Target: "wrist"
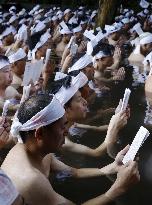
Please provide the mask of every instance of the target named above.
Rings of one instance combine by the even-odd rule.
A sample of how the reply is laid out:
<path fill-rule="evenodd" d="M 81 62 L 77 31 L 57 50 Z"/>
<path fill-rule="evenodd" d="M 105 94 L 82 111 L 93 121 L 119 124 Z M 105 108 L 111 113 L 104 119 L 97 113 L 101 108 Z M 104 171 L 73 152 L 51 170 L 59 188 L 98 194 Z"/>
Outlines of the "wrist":
<path fill-rule="evenodd" d="M 105 194 L 106 197 L 110 199 L 109 200 L 113 201 L 124 193 L 123 190 L 122 190 L 119 188 L 115 186 L 116 181 L 113 186 L 112 184 L 112 186 Z"/>

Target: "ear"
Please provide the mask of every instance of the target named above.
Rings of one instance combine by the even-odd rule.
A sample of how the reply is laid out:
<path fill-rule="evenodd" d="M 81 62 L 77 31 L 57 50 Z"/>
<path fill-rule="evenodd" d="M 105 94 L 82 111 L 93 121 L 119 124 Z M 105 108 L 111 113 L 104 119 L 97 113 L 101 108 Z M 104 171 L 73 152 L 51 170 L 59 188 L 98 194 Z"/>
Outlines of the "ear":
<path fill-rule="evenodd" d="M 43 136 L 43 128 L 41 127 L 37 129 L 36 128 L 35 134 L 35 138 L 39 140 L 41 140 Z"/>

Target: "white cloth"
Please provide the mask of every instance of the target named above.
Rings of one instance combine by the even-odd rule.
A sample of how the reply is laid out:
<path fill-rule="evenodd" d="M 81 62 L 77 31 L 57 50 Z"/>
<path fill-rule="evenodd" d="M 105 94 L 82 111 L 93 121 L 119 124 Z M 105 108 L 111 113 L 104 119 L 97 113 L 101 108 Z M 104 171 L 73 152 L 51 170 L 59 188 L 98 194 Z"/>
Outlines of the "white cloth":
<path fill-rule="evenodd" d="M 18 192 L 11 181 L 5 173 L 0 169 L 0 204 L 3 205 L 9 205 L 13 204 L 13 203 L 18 196 L 19 194 Z"/>
<path fill-rule="evenodd" d="M 87 66 L 91 63 L 92 63 L 92 56 L 87 54 L 86 54 L 80 58 L 70 69 L 69 67 L 68 73 L 72 71 L 79 70 L 81 70 Z"/>
<path fill-rule="evenodd" d="M 13 137 L 17 137 L 18 138 L 18 142 L 22 143 L 22 141 L 19 134 L 20 131 L 28 131 L 32 130 L 37 129 L 40 127 L 48 125 L 54 122 L 63 117 L 63 116 L 65 112 L 64 108 L 61 105 L 59 101 L 60 100 L 57 100 L 55 96 L 54 96 L 52 100 L 48 106 L 47 106 L 39 112 L 29 120 L 25 123 L 23 124 L 19 122 L 18 118 L 15 118 L 12 124 L 11 129 L 11 133 Z"/>
<path fill-rule="evenodd" d="M 4 32 L 0 35 L 0 39 L 2 39 L 12 33 L 13 33 L 12 27 L 7 27 L 9 28 L 6 28 Z"/>
<path fill-rule="evenodd" d="M 142 28 L 141 30 L 141 25 L 142 24 L 138 23 L 132 28 L 133 31 L 137 31 L 135 32 L 140 36 L 143 32 Z"/>
<path fill-rule="evenodd" d="M 80 24 L 79 26 L 73 29 L 73 33 L 81 32 L 82 30 L 82 28 Z"/>
<path fill-rule="evenodd" d="M 8 57 L 11 64 L 12 63 L 13 63 L 17 61 L 25 58 L 26 56 L 26 55 L 25 51 L 21 48 L 19 48 L 18 51 Z"/>
<path fill-rule="evenodd" d="M 67 34 L 71 34 L 72 33 L 68 28 L 64 28 L 59 31 L 62 35 Z"/>
<path fill-rule="evenodd" d="M 9 21 L 10 24 L 14 22 L 14 21 L 18 19 L 18 17 L 16 16 L 12 16 Z"/>
<path fill-rule="evenodd" d="M 54 81 L 56 81 L 64 78 L 68 75 L 61 72 L 56 72 L 55 78 Z"/>
<path fill-rule="evenodd" d="M 141 0 L 140 2 L 140 6 L 143 8 L 148 8 L 149 4 L 150 3 L 145 0 Z"/>
<path fill-rule="evenodd" d="M 39 21 L 38 23 L 32 31 L 32 34 L 36 33 L 43 30 L 46 26 L 43 22 Z"/>
<path fill-rule="evenodd" d="M 149 35 L 145 37 L 140 40 L 140 45 L 142 45 L 152 43 L 152 34 L 149 34 Z"/>
<path fill-rule="evenodd" d="M 87 77 L 84 73 L 80 72 L 77 76 L 72 78 L 71 86 L 69 88 L 65 88 L 64 86 L 61 87 L 59 91 L 55 94 L 56 97 L 60 102 L 63 106 L 74 96 L 76 92 L 88 82 L 88 78 Z"/>
<path fill-rule="evenodd" d="M 67 9 L 64 11 L 64 15 L 65 15 L 70 12 L 71 12 L 71 9 Z"/>
<path fill-rule="evenodd" d="M 8 61 L 2 60 L 0 62 L 0 70 L 4 68 L 5 67 L 10 65 Z"/>
<path fill-rule="evenodd" d="M 145 58 L 143 62 L 144 66 L 147 66 L 149 61 L 150 65 L 152 65 L 152 52 L 150 52 Z"/>
<path fill-rule="evenodd" d="M 137 45 L 134 51 L 132 52 L 135 54 L 140 54 L 140 45 Z"/>

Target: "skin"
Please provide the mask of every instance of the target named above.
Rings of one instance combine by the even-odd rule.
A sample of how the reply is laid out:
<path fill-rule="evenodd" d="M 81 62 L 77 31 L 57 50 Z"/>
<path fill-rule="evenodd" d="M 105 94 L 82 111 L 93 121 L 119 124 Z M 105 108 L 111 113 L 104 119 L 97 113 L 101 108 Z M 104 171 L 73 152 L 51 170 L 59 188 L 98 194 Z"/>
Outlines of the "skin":
<path fill-rule="evenodd" d="M 11 68 L 14 74 L 15 73 L 18 77 L 22 77 L 22 75 L 23 75 L 25 70 L 26 60 L 25 59 L 21 59 L 17 61 L 12 64 Z"/>
<path fill-rule="evenodd" d="M 2 42 L 4 46 L 10 46 L 14 41 L 14 37 L 12 33 L 6 36 L 2 39 Z"/>
<path fill-rule="evenodd" d="M 53 189 L 48 179 L 49 174 L 53 172 L 62 172 L 60 171 L 68 172 L 72 176 L 78 178 L 85 178 L 101 176 L 107 174 L 113 174 L 120 170 L 117 178 L 117 182 L 104 194 L 96 198 L 84 203 L 85 205 L 98 204 L 102 205 L 107 204 L 123 193 L 129 188 L 129 184 L 133 184 L 138 181 L 139 175 L 137 168 L 137 164 L 133 162 L 128 165 L 123 167 L 119 163 L 122 158 L 128 149 L 123 150 L 123 153 L 119 153 L 120 156 L 117 157 L 116 161 L 100 169 L 89 168 L 85 169 L 78 169 L 72 168 L 64 164 L 55 158 L 50 152 L 55 152 L 59 150 L 64 142 L 64 134 L 66 131 L 66 120 L 65 116 L 60 119 L 52 124 L 46 127 L 41 127 L 35 130 L 34 134 L 30 134 L 30 135 L 27 139 L 25 144 L 21 144 L 19 143 L 14 146 L 7 156 L 2 165 L 2 168 L 5 172 L 10 178 L 20 193 L 24 198 L 26 202 L 32 205 L 41 205 L 43 204 L 48 205 L 52 204 L 53 205 L 62 204 L 71 205 L 75 203 L 73 203 L 57 193 Z"/>
<path fill-rule="evenodd" d="M 12 80 L 12 73 L 10 69 L 10 66 L 8 66 L 0 70 L 0 88 L 5 88 L 11 84 Z"/>
<path fill-rule="evenodd" d="M 108 153 L 110 153 L 113 146 L 116 143 L 118 135 L 118 131 L 127 123 L 127 116 L 125 112 L 121 113 L 119 113 L 119 115 L 114 116 L 110 123 L 109 128 L 107 132 L 107 134 L 103 143 L 96 148 L 94 149 L 92 149 L 84 145 L 74 143 L 70 140 L 68 135 L 66 136 L 66 140 L 64 145 L 62 147 L 61 151 L 64 152 L 72 152 L 78 154 L 94 157 L 100 157 L 108 151 Z M 82 97 L 80 92 L 78 91 L 73 97 L 71 102 L 70 105 L 71 106 L 66 107 L 66 114 L 68 122 L 67 126 L 68 130 L 75 122 L 77 123 L 81 123 L 86 118 L 87 112 L 87 101 Z"/>

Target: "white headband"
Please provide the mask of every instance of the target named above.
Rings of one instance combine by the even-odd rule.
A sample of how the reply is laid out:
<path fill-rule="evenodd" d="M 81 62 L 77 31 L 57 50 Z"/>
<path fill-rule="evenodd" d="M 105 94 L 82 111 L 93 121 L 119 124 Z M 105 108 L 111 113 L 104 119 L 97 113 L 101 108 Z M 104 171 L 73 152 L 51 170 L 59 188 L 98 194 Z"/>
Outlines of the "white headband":
<path fill-rule="evenodd" d="M 96 54 L 95 57 L 96 60 L 104 57 L 107 57 L 107 55 L 105 55 L 102 51 L 98 51 L 100 52 Z"/>
<path fill-rule="evenodd" d="M 7 66 L 11 65 L 10 64 L 8 61 L 2 60 L 0 62 L 0 70 Z"/>
<path fill-rule="evenodd" d="M 80 24 L 79 26 L 73 29 L 73 33 L 81 32 L 82 30 L 82 28 Z"/>
<path fill-rule="evenodd" d="M 8 57 L 11 64 L 12 63 L 13 63 L 17 61 L 25 58 L 26 56 L 26 55 L 25 51 L 21 48 L 19 48 L 19 50 L 15 53 L 11 55 Z"/>
<path fill-rule="evenodd" d="M 148 64 L 148 60 L 151 66 L 152 64 L 152 52 L 150 52 L 145 58 L 143 62 L 144 66 L 147 66 Z"/>
<path fill-rule="evenodd" d="M 51 39 L 51 35 L 50 32 L 49 34 L 50 30 L 49 28 L 43 35 L 41 35 L 40 41 L 43 42 L 47 41 L 50 37 Z"/>
<path fill-rule="evenodd" d="M 6 36 L 12 33 L 13 33 L 12 27 L 7 27 L 9 28 L 6 28 L 4 32 L 0 35 L 0 39 L 2 39 Z"/>
<path fill-rule="evenodd" d="M 79 70 L 81 70 L 87 66 L 91 63 L 92 63 L 92 56 L 87 54 L 86 54 L 80 58 L 70 69 L 69 67 L 68 73 L 72 71 Z"/>
<path fill-rule="evenodd" d="M 23 143 L 22 142 L 22 141 L 19 134 L 20 131 L 28 131 L 37 129 L 43 126 L 49 125 L 50 124 L 58 120 L 64 116 L 65 111 L 63 107 L 60 103 L 59 100 L 58 101 L 54 95 L 53 98 L 50 104 L 43 109 L 34 116 L 29 120 L 25 123 L 23 124 L 19 122 L 18 118 L 15 118 L 11 127 L 11 133 L 13 137 L 17 137 L 19 142 Z"/>
<path fill-rule="evenodd" d="M 64 28 L 59 31 L 62 35 L 65 34 L 71 34 L 72 33 L 68 28 Z"/>
<path fill-rule="evenodd" d="M 80 72 L 77 76 L 72 78 L 71 86 L 69 88 L 65 88 L 64 86 L 61 87 L 59 91 L 55 94 L 56 97 L 60 102 L 63 106 L 74 96 L 76 92 L 88 82 L 88 79 L 86 75 L 82 72 Z"/>
<path fill-rule="evenodd" d="M 18 19 L 18 17 L 16 16 L 12 16 L 9 21 L 10 24 L 14 22 L 14 21 Z"/>
<path fill-rule="evenodd" d="M 55 78 L 54 81 L 56 81 L 64 78 L 68 75 L 61 72 L 56 72 Z"/>
<path fill-rule="evenodd" d="M 70 12 L 71 12 L 71 9 L 67 9 L 64 11 L 64 15 L 65 15 Z"/>
<path fill-rule="evenodd" d="M 146 37 L 144 37 L 144 38 L 140 40 L 140 45 L 142 45 L 152 43 L 152 34 L 150 34 Z"/>
<path fill-rule="evenodd" d="M 132 28 L 132 31 L 136 31 L 136 33 L 140 36 L 142 33 L 143 35 L 143 30 L 141 29 L 141 25 L 142 24 L 138 23 Z"/>

